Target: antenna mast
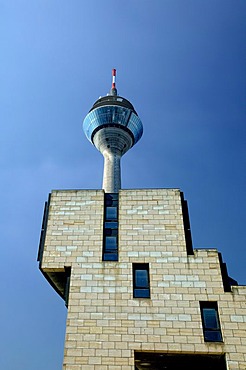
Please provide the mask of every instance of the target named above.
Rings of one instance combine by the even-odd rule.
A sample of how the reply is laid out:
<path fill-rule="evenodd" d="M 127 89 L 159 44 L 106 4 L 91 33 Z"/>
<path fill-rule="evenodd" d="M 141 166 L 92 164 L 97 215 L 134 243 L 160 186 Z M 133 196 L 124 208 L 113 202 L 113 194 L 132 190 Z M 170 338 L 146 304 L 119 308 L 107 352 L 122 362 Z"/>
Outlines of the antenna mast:
<path fill-rule="evenodd" d="M 112 69 L 112 86 L 110 91 L 110 95 L 117 95 L 116 82 L 116 69 Z"/>

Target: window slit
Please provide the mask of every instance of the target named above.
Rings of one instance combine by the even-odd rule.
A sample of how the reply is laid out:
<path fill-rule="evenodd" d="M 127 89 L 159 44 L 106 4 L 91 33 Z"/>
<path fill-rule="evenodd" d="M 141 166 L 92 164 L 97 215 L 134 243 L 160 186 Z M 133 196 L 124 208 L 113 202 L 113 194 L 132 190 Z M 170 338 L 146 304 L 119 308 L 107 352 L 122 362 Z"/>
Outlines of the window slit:
<path fill-rule="evenodd" d="M 218 302 L 214 302 L 208 301 L 206 302 L 200 302 L 201 315 L 202 319 L 204 338 L 205 342 L 223 342 L 222 337 L 220 325 L 219 318 L 217 303 Z"/>
<path fill-rule="evenodd" d="M 103 246 L 103 261 L 118 261 L 118 193 L 106 193 L 104 200 L 104 223 Z"/>

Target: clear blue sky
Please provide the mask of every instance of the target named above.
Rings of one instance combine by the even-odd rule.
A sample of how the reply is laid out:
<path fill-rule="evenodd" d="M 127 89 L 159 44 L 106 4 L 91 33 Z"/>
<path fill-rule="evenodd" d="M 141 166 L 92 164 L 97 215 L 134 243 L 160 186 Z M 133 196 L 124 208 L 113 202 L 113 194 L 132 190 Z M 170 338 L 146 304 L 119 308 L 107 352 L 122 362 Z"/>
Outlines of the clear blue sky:
<path fill-rule="evenodd" d="M 180 187 L 188 198 L 194 247 L 218 248 L 227 264 L 230 275 L 242 284 L 246 284 L 246 231 L 246 192 L 246 120 L 246 0 L 127 0 L 123 1 L 79 0 L 0 0 L 0 111 L 1 133 L 0 152 L 1 174 L 1 208 L 0 259 L 2 278 L 1 303 L 0 370 L 60 370 L 62 365 L 66 312 L 64 303 L 48 284 L 39 271 L 36 260 L 44 202 L 52 189 L 101 188 L 103 162 L 101 155 L 86 139 L 82 131 L 82 120 L 98 97 L 107 93 L 111 83 L 111 68 L 117 68 L 117 91 L 133 103 L 144 125 L 144 137 L 122 160 L 122 180 L 124 188 L 155 187 Z"/>

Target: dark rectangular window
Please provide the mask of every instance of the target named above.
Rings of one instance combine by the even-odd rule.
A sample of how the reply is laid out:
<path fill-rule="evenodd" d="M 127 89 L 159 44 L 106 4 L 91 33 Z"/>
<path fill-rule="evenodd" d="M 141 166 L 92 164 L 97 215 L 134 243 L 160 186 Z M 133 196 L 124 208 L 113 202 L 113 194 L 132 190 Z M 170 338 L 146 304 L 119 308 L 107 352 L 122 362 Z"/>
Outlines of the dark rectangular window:
<path fill-rule="evenodd" d="M 117 250 L 117 237 L 115 236 L 106 236 L 105 239 L 105 252 L 113 250 Z"/>
<path fill-rule="evenodd" d="M 65 279 L 64 290 L 64 294 L 65 304 L 68 309 L 69 296 L 70 284 L 71 271 L 71 267 L 65 267 Z"/>
<path fill-rule="evenodd" d="M 106 220 L 117 220 L 117 207 L 106 207 L 105 212 L 105 216 Z"/>
<path fill-rule="evenodd" d="M 107 206 L 111 207 L 113 206 L 118 207 L 118 193 L 106 193 L 105 196 L 105 204 L 106 208 Z"/>
<path fill-rule="evenodd" d="M 118 261 L 118 194 L 106 193 L 104 201 L 104 225 L 103 248 L 103 261 Z"/>
<path fill-rule="evenodd" d="M 222 342 L 222 336 L 220 326 L 218 311 L 217 302 L 200 302 L 200 305 L 202 320 L 204 336 L 204 340 L 207 342 Z"/>
<path fill-rule="evenodd" d="M 149 264 L 145 263 L 143 264 L 133 264 L 133 297 L 136 298 L 150 298 L 150 294 L 149 273 Z"/>
<path fill-rule="evenodd" d="M 105 227 L 105 229 L 118 229 L 118 222 L 110 222 L 106 221 L 104 225 Z"/>
<path fill-rule="evenodd" d="M 184 229 L 186 244 L 187 254 L 190 255 L 194 254 L 193 249 L 190 224 L 189 218 L 188 205 L 188 204 L 186 200 L 184 199 L 184 195 L 182 191 L 180 194 L 181 198 L 181 202 L 183 219 Z"/>
<path fill-rule="evenodd" d="M 41 266 L 43 255 L 44 250 L 44 246 L 46 234 L 48 219 L 49 208 L 50 204 L 51 194 L 49 194 L 49 197 L 47 202 L 45 202 L 42 225 L 40 237 L 39 248 L 37 261 L 39 261 L 39 266 Z"/>

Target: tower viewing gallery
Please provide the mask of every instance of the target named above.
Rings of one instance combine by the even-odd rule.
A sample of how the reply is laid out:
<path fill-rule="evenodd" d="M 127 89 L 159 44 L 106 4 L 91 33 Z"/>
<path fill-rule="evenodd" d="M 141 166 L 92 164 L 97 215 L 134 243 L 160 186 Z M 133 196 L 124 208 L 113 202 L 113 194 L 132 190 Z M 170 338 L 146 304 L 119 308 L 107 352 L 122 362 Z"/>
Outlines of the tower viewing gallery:
<path fill-rule="evenodd" d="M 53 288 L 64 300 L 67 307 L 67 318 L 63 370 L 175 370 L 180 369 L 205 370 L 217 370 L 246 369 L 246 286 L 238 286 L 237 282 L 228 276 L 226 266 L 216 249 L 193 249 L 187 203 L 180 189 L 121 189 L 121 157 L 140 140 L 143 132 L 142 123 L 132 104 L 126 99 L 118 95 L 115 83 L 116 70 L 112 70 L 112 87 L 108 95 L 98 99 L 84 119 L 83 127 L 86 137 L 102 154 L 104 158 L 103 187 L 97 190 L 53 190 L 45 205 L 38 257 L 40 270 Z"/>

